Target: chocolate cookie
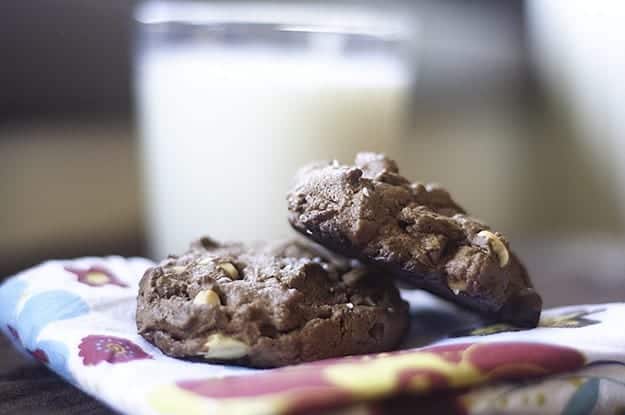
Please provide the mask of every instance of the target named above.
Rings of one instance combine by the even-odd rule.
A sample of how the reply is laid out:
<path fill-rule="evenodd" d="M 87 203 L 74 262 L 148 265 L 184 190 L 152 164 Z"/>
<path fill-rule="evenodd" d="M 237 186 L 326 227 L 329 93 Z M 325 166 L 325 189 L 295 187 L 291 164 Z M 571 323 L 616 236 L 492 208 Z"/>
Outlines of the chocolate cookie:
<path fill-rule="evenodd" d="M 380 154 L 361 153 L 356 156 L 355 166 L 341 165 L 337 162 L 316 163 L 301 169 L 288 196 L 289 221 L 296 230 L 337 253 L 359 259 L 401 279 L 415 287 L 423 289 L 490 316 L 522 326 L 532 327 L 537 324 L 543 301 L 533 288 L 526 270 L 509 248 L 509 244 L 501 234 L 490 230 L 488 226 L 467 214 L 450 196 L 448 192 L 437 186 L 411 182 L 399 174 L 396 163 Z"/>
<path fill-rule="evenodd" d="M 140 334 L 168 355 L 259 367 L 273 367 L 346 355 L 388 351 L 398 344 L 408 325 L 408 307 L 390 280 L 349 262 L 333 260 L 314 248 L 295 241 L 247 246 L 240 244 L 219 244 L 206 237 L 191 245 L 191 250 L 179 257 L 170 257 L 146 272 L 140 284 L 137 309 L 137 326 Z"/>

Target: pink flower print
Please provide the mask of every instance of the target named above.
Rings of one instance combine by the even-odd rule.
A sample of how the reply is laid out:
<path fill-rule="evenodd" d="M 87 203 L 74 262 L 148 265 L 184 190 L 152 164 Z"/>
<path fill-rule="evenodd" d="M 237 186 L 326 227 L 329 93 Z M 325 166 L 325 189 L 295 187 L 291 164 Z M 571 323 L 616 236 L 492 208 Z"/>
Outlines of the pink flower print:
<path fill-rule="evenodd" d="M 92 365 L 96 365 L 102 362 L 107 362 L 112 364 L 129 362 L 135 360 L 152 358 L 149 354 L 145 353 L 139 346 L 126 339 L 109 336 L 90 335 L 82 339 L 79 348 L 79 354 L 83 359 L 83 364 L 87 366 Z"/>
<path fill-rule="evenodd" d="M 49 363 L 49 359 L 45 351 L 40 348 L 34 350 L 30 350 L 23 345 L 22 345 L 20 336 L 18 331 L 11 325 L 6 325 L 12 337 L 25 348 L 26 352 L 30 354 L 34 358 L 38 361 L 46 365 Z"/>
<path fill-rule="evenodd" d="M 107 285 L 115 285 L 121 287 L 128 287 L 128 285 L 120 280 L 111 272 L 104 267 L 96 266 L 92 266 L 83 270 L 67 266 L 64 269 L 69 272 L 75 274 L 79 282 L 94 287 L 99 287 Z"/>

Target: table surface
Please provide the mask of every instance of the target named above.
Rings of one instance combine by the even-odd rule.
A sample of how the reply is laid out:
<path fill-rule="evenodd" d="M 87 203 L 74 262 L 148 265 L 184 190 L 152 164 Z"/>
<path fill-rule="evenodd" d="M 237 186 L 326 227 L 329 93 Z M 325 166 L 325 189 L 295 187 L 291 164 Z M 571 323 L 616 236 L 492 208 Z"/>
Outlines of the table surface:
<path fill-rule="evenodd" d="M 517 251 L 527 264 L 537 288 L 543 296 L 546 307 L 570 304 L 597 303 L 620 301 L 625 301 L 625 244 L 621 241 L 610 241 L 586 239 L 579 241 L 566 241 L 519 244 Z M 32 363 L 15 351 L 7 339 L 0 335 L 0 415 L 9 414 L 112 414 L 113 412 L 90 397 L 71 386 L 43 367 Z"/>
<path fill-rule="evenodd" d="M 42 366 L 30 362 L 14 350 L 8 339 L 0 335 L 0 414 L 44 414 L 57 415 L 85 414 L 108 415 L 114 413 L 95 400 L 66 383 L 53 373 Z"/>

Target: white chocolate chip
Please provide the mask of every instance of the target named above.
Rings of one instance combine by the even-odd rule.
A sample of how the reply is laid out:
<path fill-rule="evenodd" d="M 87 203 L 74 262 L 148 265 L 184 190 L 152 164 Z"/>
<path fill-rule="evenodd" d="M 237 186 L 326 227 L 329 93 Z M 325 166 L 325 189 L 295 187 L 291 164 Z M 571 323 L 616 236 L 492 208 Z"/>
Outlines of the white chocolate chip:
<path fill-rule="evenodd" d="M 365 197 L 370 197 L 370 193 L 368 188 L 364 187 L 366 188 L 363 188 L 362 192 Z"/>
<path fill-rule="evenodd" d="M 460 291 L 465 291 L 467 287 L 467 285 L 466 281 L 460 280 L 456 281 L 448 281 L 448 286 L 455 295 L 459 295 Z"/>
<path fill-rule="evenodd" d="M 235 266 L 231 263 L 229 262 L 225 262 L 217 265 L 217 269 L 219 269 L 226 273 L 231 279 L 238 279 L 239 277 L 239 272 Z"/>
<path fill-rule="evenodd" d="M 354 307 L 353 303 L 349 302 L 351 303 L 347 303 L 346 306 L 348 309 L 353 309 Z"/>
<path fill-rule="evenodd" d="M 213 262 L 213 258 L 209 257 L 202 257 L 197 263 L 197 264 L 202 265 L 207 265 Z"/>
<path fill-rule="evenodd" d="M 496 255 L 501 268 L 505 267 L 509 261 L 509 253 L 504 243 L 493 233 L 487 230 L 483 230 L 477 234 L 477 238 L 481 238 L 486 240 L 489 247 Z"/>
<path fill-rule="evenodd" d="M 222 359 L 235 359 L 243 357 L 248 354 L 249 347 L 241 341 L 218 333 L 210 335 L 204 345 L 206 352 L 201 353 L 205 358 Z"/>
<path fill-rule="evenodd" d="M 186 267 L 184 266 L 175 266 L 171 268 L 171 271 L 176 274 L 180 274 L 184 272 L 186 269 Z"/>
<path fill-rule="evenodd" d="M 198 293 L 195 297 L 193 301 L 193 305 L 210 305 L 212 306 L 221 305 L 220 299 L 218 295 L 215 291 L 208 289 L 210 290 L 203 290 Z"/>

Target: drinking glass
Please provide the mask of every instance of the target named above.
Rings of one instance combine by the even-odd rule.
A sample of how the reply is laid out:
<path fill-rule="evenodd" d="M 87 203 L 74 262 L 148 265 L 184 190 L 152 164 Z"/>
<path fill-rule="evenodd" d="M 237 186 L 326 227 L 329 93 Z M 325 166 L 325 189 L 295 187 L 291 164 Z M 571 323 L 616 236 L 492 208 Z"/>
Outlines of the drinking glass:
<path fill-rule="evenodd" d="M 393 156 L 401 152 L 401 139 L 411 91 L 416 73 L 412 51 L 415 45 L 414 22 L 404 11 L 387 7 L 382 9 L 360 4 L 323 4 L 316 2 L 280 4 L 269 2 L 239 3 L 159 1 L 141 3 L 136 12 L 138 30 L 135 66 L 135 78 L 147 228 L 151 254 L 156 257 L 183 251 L 191 240 L 205 234 L 219 240 L 261 240 L 285 237 L 291 234 L 286 218 L 286 194 L 290 181 L 299 166 L 314 160 L 335 159 L 348 163 L 359 150 L 380 151 Z"/>

